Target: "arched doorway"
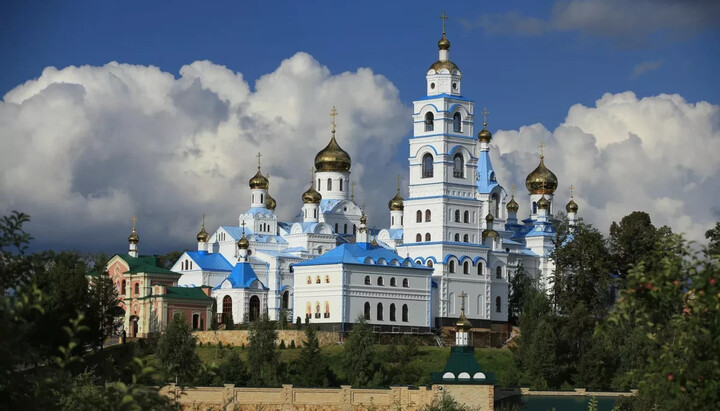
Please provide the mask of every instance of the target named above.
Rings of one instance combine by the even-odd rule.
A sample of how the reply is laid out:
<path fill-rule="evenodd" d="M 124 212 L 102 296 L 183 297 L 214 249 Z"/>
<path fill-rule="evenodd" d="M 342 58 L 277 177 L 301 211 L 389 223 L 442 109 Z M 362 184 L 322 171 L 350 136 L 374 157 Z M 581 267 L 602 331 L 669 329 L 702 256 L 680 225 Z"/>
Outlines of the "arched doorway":
<path fill-rule="evenodd" d="M 197 313 L 193 313 L 192 318 L 192 328 L 193 330 L 197 330 L 200 329 L 200 314 Z"/>
<path fill-rule="evenodd" d="M 138 336 L 139 329 L 138 320 L 139 322 L 139 317 L 134 315 L 130 317 L 130 336 L 134 338 Z"/>
<path fill-rule="evenodd" d="M 249 321 L 255 321 L 259 318 L 260 312 L 260 300 L 258 296 L 253 296 L 250 298 L 249 309 Z"/>

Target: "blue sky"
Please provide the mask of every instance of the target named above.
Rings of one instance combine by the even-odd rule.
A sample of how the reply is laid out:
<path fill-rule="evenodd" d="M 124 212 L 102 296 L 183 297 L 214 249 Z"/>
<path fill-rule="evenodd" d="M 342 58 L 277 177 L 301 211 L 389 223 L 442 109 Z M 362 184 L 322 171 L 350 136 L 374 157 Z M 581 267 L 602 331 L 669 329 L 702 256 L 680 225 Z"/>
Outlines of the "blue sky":
<path fill-rule="evenodd" d="M 359 201 L 366 203 L 372 226 L 387 226 L 387 202 L 395 193 L 395 174 L 404 175 L 402 195 L 406 195 L 411 102 L 425 94 L 425 71 L 436 59 L 443 7 L 447 13 L 451 58 L 463 72 L 463 94 L 490 111 L 489 127 L 495 136 L 491 153 L 502 186 L 517 185 L 522 215 L 525 210 L 524 177 L 537 165 L 537 145 L 547 143 L 547 163 L 560 179 L 559 197 L 564 202 L 573 183 L 582 216 L 602 229 L 633 210 L 647 210 L 657 224 L 668 224 L 696 240 L 720 218 L 717 152 L 720 140 L 720 2 L 707 0 L 560 0 L 554 1 L 456 2 L 402 1 L 366 2 L 7 1 L 0 4 L 0 146 L 0 216 L 17 209 L 30 213 L 37 248 L 124 249 L 131 215 L 138 215 L 144 247 L 154 252 L 193 246 L 200 214 L 207 213 L 209 226 L 235 224 L 247 204 L 247 180 L 254 173 L 255 153 L 262 150 L 281 220 L 294 218 L 300 197 L 313 156 L 328 140 L 330 106 L 338 105 L 338 142 L 352 154 Z"/>

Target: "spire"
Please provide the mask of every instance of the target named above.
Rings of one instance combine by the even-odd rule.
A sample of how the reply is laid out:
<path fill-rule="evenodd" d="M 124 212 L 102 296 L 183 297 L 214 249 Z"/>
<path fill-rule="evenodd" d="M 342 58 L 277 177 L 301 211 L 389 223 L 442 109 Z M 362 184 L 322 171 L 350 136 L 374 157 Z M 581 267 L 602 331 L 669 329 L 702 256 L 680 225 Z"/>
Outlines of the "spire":
<path fill-rule="evenodd" d="M 487 128 L 487 116 L 489 113 L 485 107 L 482 113 L 484 121 L 483 124 L 483 128 L 478 134 L 478 140 L 482 143 L 484 143 L 481 148 L 483 151 L 487 151 L 487 144 L 492 140 L 492 135 Z"/>
<path fill-rule="evenodd" d="M 132 219 L 132 230 L 131 234 L 128 238 L 129 246 L 129 256 L 137 258 L 138 256 L 138 249 L 139 237 L 137 233 L 136 226 L 137 217 L 133 215 Z"/>
<path fill-rule="evenodd" d="M 574 185 L 570 185 L 570 200 L 567 204 L 566 206 L 566 210 L 568 214 L 573 213 L 577 213 L 577 212 L 579 208 L 577 204 L 574 200 L 574 189 L 575 189 Z"/>
<path fill-rule="evenodd" d="M 517 213 L 519 209 L 519 207 L 518 203 L 514 200 L 515 184 L 511 185 L 511 200 L 507 203 L 506 208 L 509 214 L 510 213 Z"/>
<path fill-rule="evenodd" d="M 207 251 L 207 243 L 209 240 L 209 235 L 206 230 L 205 227 L 205 213 L 203 213 L 202 216 L 202 224 L 201 229 L 198 233 L 196 237 L 198 242 L 198 251 Z"/>
<path fill-rule="evenodd" d="M 438 43 L 438 47 L 440 51 L 440 56 L 439 61 L 446 61 L 448 58 L 447 52 L 450 47 L 450 43 L 446 36 L 446 22 L 448 18 L 444 10 L 440 18 L 442 21 L 442 38 Z M 446 53 L 442 53 L 443 50 Z"/>
<path fill-rule="evenodd" d="M 241 224 L 242 228 L 242 234 L 241 238 L 237 241 L 238 251 L 238 262 L 247 262 L 247 254 L 249 246 L 249 242 L 245 236 L 245 226 L 246 224 L 244 219 Z"/>
<path fill-rule="evenodd" d="M 468 332 L 472 327 L 472 325 L 465 315 L 465 299 L 468 295 L 463 291 L 459 296 L 461 299 L 461 313 L 459 318 L 456 324 L 456 346 L 468 346 L 469 344 Z"/>
<path fill-rule="evenodd" d="M 255 175 L 249 181 L 249 185 L 251 189 L 262 189 L 267 190 L 269 182 L 266 177 L 262 175 L 261 170 L 261 162 L 260 160 L 262 155 L 258 151 L 257 158 L 257 171 Z"/>

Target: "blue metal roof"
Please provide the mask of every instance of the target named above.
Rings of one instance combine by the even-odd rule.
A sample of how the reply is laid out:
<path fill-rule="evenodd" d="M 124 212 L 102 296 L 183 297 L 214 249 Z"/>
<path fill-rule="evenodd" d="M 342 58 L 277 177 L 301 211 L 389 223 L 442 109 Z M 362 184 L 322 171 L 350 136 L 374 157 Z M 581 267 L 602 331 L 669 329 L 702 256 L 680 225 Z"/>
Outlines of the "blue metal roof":
<path fill-rule="evenodd" d="M 390 229 L 388 230 L 389 234 L 389 238 L 395 240 L 399 240 L 403 239 L 403 229 Z"/>
<path fill-rule="evenodd" d="M 223 271 L 230 272 L 233 267 L 220 253 L 209 253 L 206 251 L 187 251 L 186 253 L 202 270 L 209 271 Z"/>
<path fill-rule="evenodd" d="M 446 93 L 442 93 L 440 94 L 428 96 L 424 96 L 417 99 L 417 101 L 430 100 L 440 98 L 445 98 L 458 100 L 463 101 L 473 101 L 469 99 L 462 96 L 451 95 Z"/>
<path fill-rule="evenodd" d="M 330 212 L 334 206 L 335 207 L 341 200 L 333 199 L 322 199 L 320 205 L 320 212 L 324 214 Z"/>
<path fill-rule="evenodd" d="M 225 280 L 229 281 L 233 288 L 242 288 L 240 289 L 248 288 L 252 285 L 254 281 L 258 281 L 262 289 L 268 289 L 258 278 L 251 266 L 248 262 L 238 262 L 224 281 L 214 288 L 216 289 L 220 289 Z"/>
<path fill-rule="evenodd" d="M 245 214 L 258 215 L 258 214 L 263 215 L 272 215 L 273 213 L 272 211 L 266 208 L 262 207 L 251 207 L 251 208 L 247 210 Z"/>
<path fill-rule="evenodd" d="M 242 237 L 243 233 L 243 228 L 238 226 L 221 226 L 221 228 L 225 230 L 233 239 L 238 240 Z M 247 239 L 247 236 L 252 234 L 252 229 L 250 229 L 247 225 L 244 230 L 245 230 L 245 234 Z"/>
<path fill-rule="evenodd" d="M 494 187 L 498 186 L 493 168 L 490 160 L 489 151 L 482 151 L 478 157 L 477 168 L 477 189 L 480 194 L 489 194 Z"/>
<path fill-rule="evenodd" d="M 277 243 L 288 243 L 282 236 L 278 235 L 254 234 L 251 229 L 246 226 L 245 229 L 245 233 L 246 239 L 262 243 L 267 243 L 272 242 L 273 238 Z M 243 233 L 243 228 L 236 226 L 221 226 L 234 240 L 238 240 L 242 237 Z"/>
<path fill-rule="evenodd" d="M 374 246 L 368 243 L 347 243 L 339 246 L 313 259 L 294 264 L 294 266 L 307 266 L 337 264 L 383 265 L 394 266 L 390 263 L 394 260 L 401 265 L 410 263 L 404 267 L 409 267 L 432 271 L 432 269 L 416 263 L 412 259 L 401 257 L 393 251 L 380 246 Z"/>

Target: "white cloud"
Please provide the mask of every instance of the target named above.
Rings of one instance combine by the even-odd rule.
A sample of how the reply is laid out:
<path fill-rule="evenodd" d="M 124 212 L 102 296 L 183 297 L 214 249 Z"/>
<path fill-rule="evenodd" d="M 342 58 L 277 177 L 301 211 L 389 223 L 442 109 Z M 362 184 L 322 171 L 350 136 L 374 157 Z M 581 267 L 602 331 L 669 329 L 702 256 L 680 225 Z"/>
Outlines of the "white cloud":
<path fill-rule="evenodd" d="M 352 180 L 359 180 L 357 194 L 384 223 L 385 203 L 394 193 L 394 178 L 383 179 L 384 171 L 396 175 L 402 165 L 376 166 L 389 163 L 395 149 L 409 129 L 409 109 L 401 104 L 397 89 L 388 80 L 365 69 L 333 75 L 309 55 L 298 53 L 258 80 L 253 92 L 240 74 L 205 60 L 181 67 L 179 79 L 154 67 L 110 63 L 101 67 L 70 67 L 60 70 L 49 66 L 40 77 L 8 91 L 0 105 L 0 211 L 3 215 L 16 208 L 33 216 L 29 229 L 42 247 L 125 250 L 131 215 L 137 214 L 142 247 L 147 251 L 163 251 L 171 247 L 192 246 L 202 212 L 208 212 L 208 225 L 237 224 L 237 216 L 249 207 L 247 181 L 255 172 L 257 151 L 263 152 L 263 171 L 271 174 L 271 194 L 278 200 L 278 213 L 289 220 L 300 207 L 300 196 L 309 182 L 309 169 L 316 153 L 328 143 L 330 135 L 330 107 L 338 106 L 338 143 L 353 156 Z M 373 190 L 362 191 L 363 184 Z"/>
<path fill-rule="evenodd" d="M 494 152 L 501 182 L 508 186 L 512 183 L 522 187 L 525 177 L 537 164 L 537 147 L 542 140 L 547 144 L 546 165 L 557 174 L 560 184 L 556 194 L 557 205 L 564 207 L 568 197 L 570 184 L 576 185 L 576 200 L 580 206 L 580 214 L 588 221 L 605 232 L 609 224 L 636 210 L 647 211 L 656 226 L 668 224 L 676 232 L 685 232 L 690 239 L 702 241 L 704 231 L 711 227 L 720 217 L 712 208 L 720 196 L 720 184 L 716 181 L 720 171 L 717 155 L 720 151 L 720 106 L 704 102 L 688 103 L 679 95 L 661 95 L 639 99 L 631 92 L 615 94 L 604 94 L 593 108 L 578 104 L 571 107 L 564 123 L 551 132 L 540 124 L 524 127 L 517 131 L 498 131 L 493 138 L 497 148 Z M 527 213 L 527 205 L 521 201 L 521 213 Z"/>

